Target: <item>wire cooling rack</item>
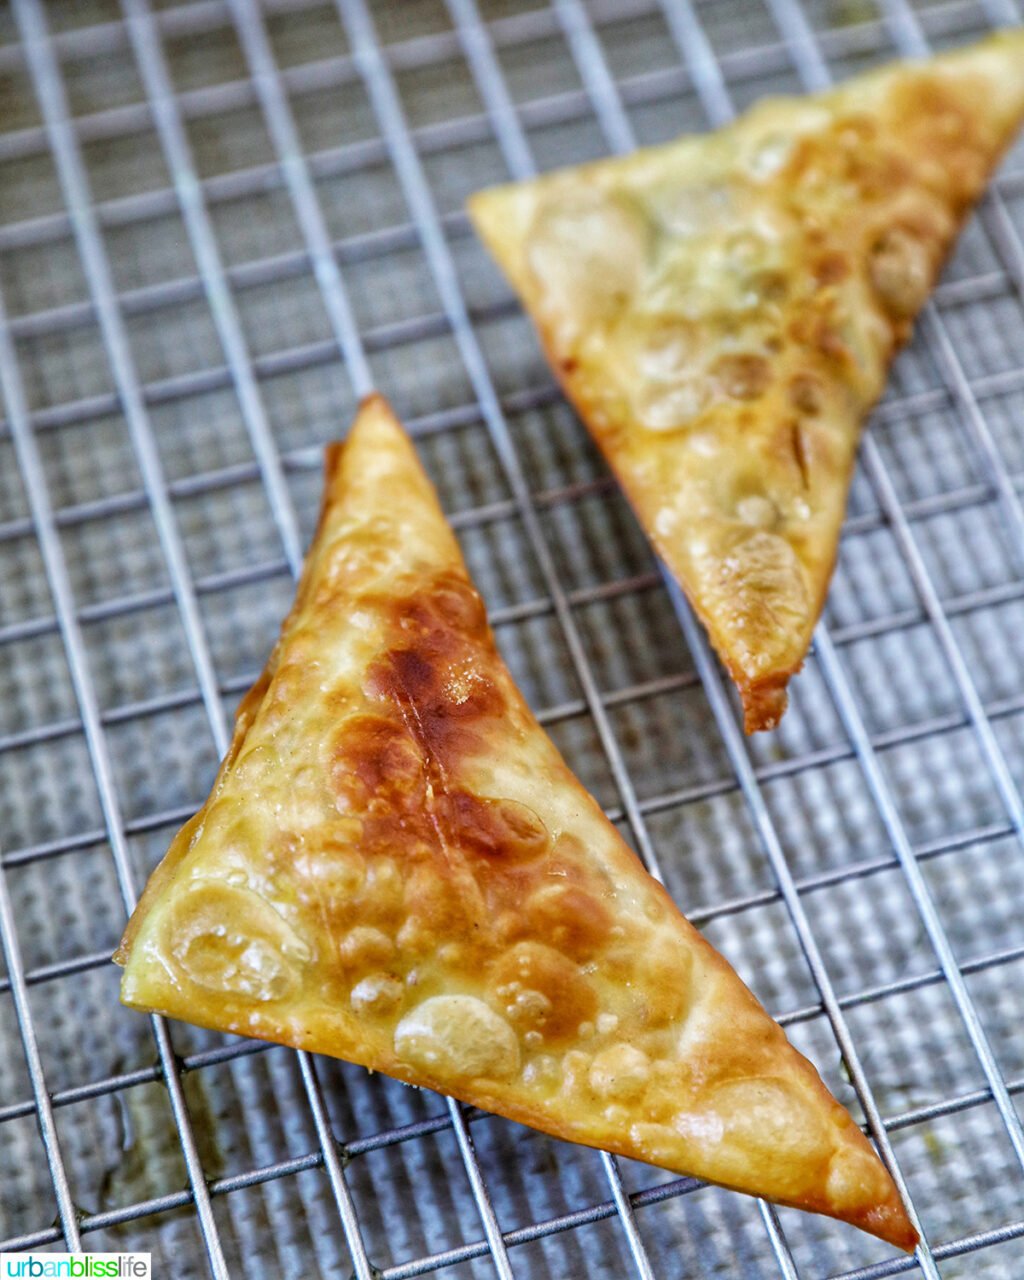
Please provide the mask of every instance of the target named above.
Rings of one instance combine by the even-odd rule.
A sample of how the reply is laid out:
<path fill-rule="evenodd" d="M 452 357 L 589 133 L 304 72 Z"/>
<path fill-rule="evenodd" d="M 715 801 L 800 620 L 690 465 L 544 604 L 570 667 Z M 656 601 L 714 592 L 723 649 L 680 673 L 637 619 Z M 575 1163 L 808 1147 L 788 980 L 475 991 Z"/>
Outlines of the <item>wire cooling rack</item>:
<path fill-rule="evenodd" d="M 640 532 L 545 368 L 528 324 L 467 227 L 462 200 L 482 184 L 716 125 L 764 93 L 813 89 L 887 58 L 956 44 L 1023 17 L 1016 4 L 877 0 L 555 0 L 551 3 L 196 0 L 192 3 L 22 0 L 0 11 L 0 559 L 0 1248 L 150 1249 L 156 1276 L 613 1278 L 954 1276 L 1017 1279 L 1024 1274 L 1024 929 L 1024 694 L 1024 436 L 1024 149 L 1017 148 L 971 227 L 867 435 L 825 620 L 780 731 L 745 742 L 728 692 L 685 608 L 661 580 Z M 204 799 L 235 703 L 269 651 L 316 515 L 320 445 L 344 431 L 359 396 L 378 385 L 410 425 L 461 539 L 514 674 L 571 763 L 693 920 L 725 952 L 873 1136 L 911 1198 L 927 1243 L 914 1261 L 845 1227 L 565 1144 L 351 1067 L 123 1011 L 109 956 L 142 883 L 179 823 Z"/>

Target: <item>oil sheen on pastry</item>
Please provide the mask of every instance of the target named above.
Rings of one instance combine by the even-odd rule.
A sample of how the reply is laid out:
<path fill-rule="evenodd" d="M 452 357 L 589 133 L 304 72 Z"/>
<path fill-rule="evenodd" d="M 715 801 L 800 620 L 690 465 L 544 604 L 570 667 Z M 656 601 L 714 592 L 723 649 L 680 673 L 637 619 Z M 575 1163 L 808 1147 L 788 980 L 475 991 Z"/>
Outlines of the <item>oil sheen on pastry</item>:
<path fill-rule="evenodd" d="M 861 424 L 883 390 L 891 358 L 906 341 L 960 228 L 1024 116 L 1024 31 L 1014 31 L 928 62 L 895 64 L 818 96 L 768 100 L 717 132 L 480 193 L 469 202 L 474 223 L 528 309 L 559 379 L 613 468 L 654 545 L 694 606 L 741 694 L 747 731 L 775 727 L 786 707 L 786 684 L 804 660 L 831 576 Z"/>
<path fill-rule="evenodd" d="M 414 449 L 383 399 L 366 401 L 346 444 L 329 448 L 322 515 L 294 603 L 267 668 L 240 706 L 233 740 L 205 806 L 180 832 L 147 886 L 117 954 L 125 1004 L 211 1027 L 341 1057 L 558 1135 L 842 1219 L 909 1249 L 917 1239 L 890 1177 L 858 1127 L 723 959 L 689 925 L 568 768 L 528 708 L 499 655 L 482 604 Z"/>

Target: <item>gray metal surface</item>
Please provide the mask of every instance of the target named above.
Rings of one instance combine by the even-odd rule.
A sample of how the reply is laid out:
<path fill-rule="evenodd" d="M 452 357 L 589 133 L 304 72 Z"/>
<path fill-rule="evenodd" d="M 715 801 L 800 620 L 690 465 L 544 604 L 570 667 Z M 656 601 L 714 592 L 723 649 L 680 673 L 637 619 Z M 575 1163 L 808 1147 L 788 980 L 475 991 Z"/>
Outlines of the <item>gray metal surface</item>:
<path fill-rule="evenodd" d="M 744 741 L 731 692 L 546 368 L 526 320 L 469 230 L 461 205 L 477 186 L 718 124 L 765 93 L 816 88 L 889 57 L 953 45 L 1024 17 L 1015 0 L 403 0 L 18 1 L 0 14 L 0 1248 L 151 1249 L 155 1276 L 615 1278 L 942 1276 L 1016 1280 L 1024 1273 L 1024 927 L 1024 507 L 1024 147 L 1017 147 L 967 233 L 867 435 L 824 623 L 779 732 Z M 316 515 L 320 445 L 344 432 L 357 399 L 375 384 L 388 393 L 414 433 L 490 609 L 508 663 L 569 761 L 688 914 L 727 955 L 871 1133 L 911 1199 L 926 1242 L 913 1260 L 844 1227 L 565 1144 L 345 1065 L 123 1011 L 109 956 L 139 889 L 178 824 L 203 800 L 237 700 L 269 651 Z"/>

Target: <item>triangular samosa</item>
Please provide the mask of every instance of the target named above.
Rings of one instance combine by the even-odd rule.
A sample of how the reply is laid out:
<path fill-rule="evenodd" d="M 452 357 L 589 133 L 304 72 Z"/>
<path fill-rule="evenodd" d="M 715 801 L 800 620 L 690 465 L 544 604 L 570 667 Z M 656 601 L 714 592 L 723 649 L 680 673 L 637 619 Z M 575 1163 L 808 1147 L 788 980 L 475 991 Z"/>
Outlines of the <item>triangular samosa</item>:
<path fill-rule="evenodd" d="M 569 769 L 527 706 L 498 654 L 482 604 L 414 449 L 382 399 L 366 401 L 346 444 L 329 448 L 322 515 L 293 606 L 266 670 L 241 705 L 232 743 L 205 806 L 181 831 L 147 885 L 118 952 L 124 1003 L 218 1029 L 339 1056 L 547 1131 L 848 1221 L 908 1249 L 917 1239 L 890 1177 L 858 1127 L 723 959 L 691 928 Z"/>
<path fill-rule="evenodd" d="M 1024 116 L 1024 31 L 1014 31 L 927 62 L 890 65 L 817 96 L 766 100 L 723 130 L 478 193 L 469 204 L 474 222 L 535 321 L 553 368 L 617 475 L 654 545 L 694 606 L 742 696 L 747 731 L 775 727 L 786 707 L 786 683 L 803 663 L 832 573 L 861 424 L 883 390 L 890 360 L 907 338 L 960 228 Z"/>

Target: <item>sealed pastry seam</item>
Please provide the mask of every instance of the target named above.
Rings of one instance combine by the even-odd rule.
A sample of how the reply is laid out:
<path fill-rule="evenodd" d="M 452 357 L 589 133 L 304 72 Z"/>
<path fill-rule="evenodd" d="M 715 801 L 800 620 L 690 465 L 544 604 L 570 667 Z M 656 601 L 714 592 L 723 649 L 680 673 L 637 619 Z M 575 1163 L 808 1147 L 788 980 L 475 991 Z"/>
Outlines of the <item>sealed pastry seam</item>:
<path fill-rule="evenodd" d="M 479 193 L 468 204 L 474 223 L 532 316 L 553 369 L 618 477 L 651 541 L 688 596 L 742 696 L 748 731 L 774 727 L 786 707 L 786 685 L 805 657 L 833 569 L 860 428 L 883 390 L 891 358 L 905 342 L 965 219 L 1024 117 L 1024 31 L 1013 31 L 922 64 L 896 64 L 814 97 L 768 100 L 720 131 Z"/>
<path fill-rule="evenodd" d="M 481 602 L 413 448 L 382 399 L 364 404 L 345 448 L 329 450 L 323 511 L 294 604 L 266 670 L 240 707 L 235 736 L 205 806 L 180 832 L 146 888 L 118 951 L 124 1003 L 218 1029 L 331 1054 L 453 1096 L 566 1139 L 607 1149 L 850 1222 L 909 1250 L 917 1238 L 890 1177 L 858 1127 L 722 958 L 688 924 L 571 772 L 536 721 L 499 656 Z"/>

